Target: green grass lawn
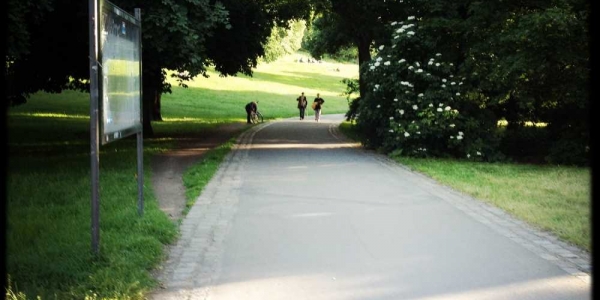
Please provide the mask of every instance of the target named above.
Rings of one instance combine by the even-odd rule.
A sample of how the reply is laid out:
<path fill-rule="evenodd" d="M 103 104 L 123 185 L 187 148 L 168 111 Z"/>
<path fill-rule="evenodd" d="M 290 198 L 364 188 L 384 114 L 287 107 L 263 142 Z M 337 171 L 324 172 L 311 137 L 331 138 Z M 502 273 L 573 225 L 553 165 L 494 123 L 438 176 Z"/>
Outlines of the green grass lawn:
<path fill-rule="evenodd" d="M 7 188 L 7 272 L 15 288 L 12 292 L 22 294 L 19 299 L 40 297 L 44 299 L 81 299 L 94 293 L 106 298 L 124 299 L 128 297 L 140 299 L 145 291 L 155 283 L 148 270 L 159 263 L 163 256 L 163 245 L 175 241 L 178 229 L 158 208 L 156 199 L 150 188 L 150 176 L 149 159 L 151 155 L 170 148 L 169 141 L 147 141 L 145 152 L 145 214 L 140 218 L 137 213 L 137 168 L 135 140 L 127 139 L 102 147 L 100 154 L 100 215 L 101 221 L 100 256 L 93 256 L 91 250 L 91 186 L 90 177 L 89 118 L 85 117 L 86 94 L 67 92 L 61 96 L 38 94 L 29 104 L 12 110 L 8 115 L 9 150 Z M 53 113 L 51 103 L 62 100 Z"/>
<path fill-rule="evenodd" d="M 165 118 L 192 119 L 196 118 L 225 120 L 245 120 L 244 104 L 255 100 L 259 100 L 259 109 L 266 119 L 274 119 L 298 116 L 296 99 L 303 91 L 311 104 L 318 92 L 326 102 L 323 108 L 323 113 L 346 113 L 348 106 L 347 98 L 341 94 L 345 91 L 345 86 L 341 81 L 345 78 L 358 78 L 358 65 L 331 63 L 300 63 L 294 62 L 295 55 L 282 58 L 275 63 L 259 65 L 251 77 L 240 75 L 236 77 L 219 77 L 215 72 L 209 72 L 210 77 L 200 79 L 188 84 L 189 88 L 178 87 L 175 80 L 170 81 L 173 86 L 173 94 L 162 95 L 162 110 Z M 334 69 L 339 68 L 339 72 Z"/>

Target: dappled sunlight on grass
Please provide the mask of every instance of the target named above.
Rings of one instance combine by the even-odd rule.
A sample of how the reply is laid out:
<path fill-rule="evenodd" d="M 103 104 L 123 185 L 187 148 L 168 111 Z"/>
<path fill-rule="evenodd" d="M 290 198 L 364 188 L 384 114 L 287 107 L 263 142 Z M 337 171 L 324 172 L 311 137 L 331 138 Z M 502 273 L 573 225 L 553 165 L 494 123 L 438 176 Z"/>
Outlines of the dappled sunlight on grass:
<path fill-rule="evenodd" d="M 215 120 L 210 120 L 203 118 L 193 118 L 183 117 L 181 118 L 163 118 L 163 122 L 171 122 L 175 123 L 175 122 L 194 123 L 206 123 L 210 124 L 211 123 L 215 123 Z"/>
<path fill-rule="evenodd" d="M 181 118 L 163 118 L 163 121 L 153 123 L 154 128 L 160 129 L 163 128 L 170 128 L 174 126 L 186 126 L 185 128 L 194 131 L 194 129 L 204 129 L 216 127 L 220 125 L 229 124 L 242 121 L 242 119 L 226 120 L 222 120 L 210 118 L 195 118 L 183 117 Z M 196 128 L 187 126 L 195 126 L 194 125 L 201 126 Z"/>
<path fill-rule="evenodd" d="M 147 139 L 154 142 L 165 142 L 177 140 L 175 138 L 171 137 L 162 137 L 160 138 L 153 138 Z"/>
<path fill-rule="evenodd" d="M 285 63 L 279 63 L 278 65 L 272 64 L 257 67 L 256 71 L 258 72 L 284 76 L 296 76 L 301 73 L 303 78 L 310 78 L 311 76 L 325 76 L 338 77 L 340 80 L 344 78 L 353 78 L 358 76 L 358 66 L 335 63 L 310 63 L 289 62 Z"/>
<path fill-rule="evenodd" d="M 34 113 L 9 113 L 10 116 L 21 117 L 26 117 L 47 118 L 60 118 L 79 119 L 89 119 L 89 116 L 83 115 L 72 115 L 60 113 L 38 113 L 32 112 Z"/>
<path fill-rule="evenodd" d="M 539 127 L 546 127 L 547 125 L 547 123 L 541 122 L 535 123 L 530 121 L 526 121 L 528 122 L 525 122 L 525 126 L 532 127 L 532 126 Z M 500 120 L 496 123 L 501 127 L 506 127 L 508 124 L 509 123 L 505 120 Z"/>
<path fill-rule="evenodd" d="M 234 77 L 221 77 L 212 69 L 208 71 L 209 78 L 198 77 L 191 81 L 185 83 L 191 88 L 198 88 L 215 91 L 248 92 L 267 92 L 274 95 L 286 96 L 298 94 L 302 91 L 311 96 L 319 93 L 325 98 L 345 99 L 340 95 L 345 89 L 345 85 L 340 81 L 345 78 L 358 78 L 358 66 L 354 64 L 332 63 L 327 62 L 319 63 L 304 63 L 294 62 L 302 55 L 290 55 L 270 64 L 259 64 L 256 68 L 252 77 L 240 74 Z M 177 81 L 169 76 L 174 72 L 168 71 L 168 81 L 174 86 L 178 85 Z"/>
<path fill-rule="evenodd" d="M 188 85 L 191 87 L 199 87 L 213 90 L 226 91 L 232 90 L 245 92 L 256 91 L 268 91 L 274 94 L 283 95 L 287 94 L 291 90 L 298 90 L 303 88 L 298 86 L 274 83 L 272 82 L 256 80 L 256 78 L 251 79 L 247 79 L 239 77 L 233 78 L 206 79 L 206 81 L 198 82 L 193 82 Z"/>
<path fill-rule="evenodd" d="M 22 147 L 47 147 L 66 146 L 85 145 L 89 145 L 89 141 L 87 140 L 68 140 L 70 141 L 66 141 L 44 142 L 31 142 L 27 143 L 23 142 L 17 143 L 19 144 L 15 146 Z M 12 145 L 10 146 L 14 146 L 16 145 Z"/>

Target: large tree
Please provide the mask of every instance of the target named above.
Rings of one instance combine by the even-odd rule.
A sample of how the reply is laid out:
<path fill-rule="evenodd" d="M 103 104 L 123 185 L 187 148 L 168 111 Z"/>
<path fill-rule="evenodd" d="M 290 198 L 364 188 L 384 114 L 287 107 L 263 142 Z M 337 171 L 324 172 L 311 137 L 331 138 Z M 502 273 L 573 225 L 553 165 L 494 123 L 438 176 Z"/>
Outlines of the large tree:
<path fill-rule="evenodd" d="M 224 77 L 240 73 L 251 75 L 259 57 L 264 55 L 264 46 L 274 25 L 287 26 L 289 20 L 308 17 L 310 6 L 303 0 L 170 0 L 158 1 L 116 0 L 112 2 L 131 13 L 134 8 L 141 8 L 142 15 L 143 61 L 143 89 L 144 127 L 145 135 L 152 135 L 151 120 L 160 119 L 160 96 L 172 88 L 166 81 L 166 70 L 175 70 L 181 85 L 199 75 L 206 75 L 207 67 L 213 65 Z M 28 1 L 8 0 L 9 16 L 20 26 L 10 26 L 7 36 L 8 41 L 13 41 L 6 57 L 5 77 L 11 88 L 6 95 L 10 104 L 23 104 L 30 94 L 40 90 L 58 92 L 72 87 L 86 91 L 89 87 L 86 81 L 89 77 L 88 38 L 88 12 L 87 1 L 48 0 L 44 1 Z"/>
<path fill-rule="evenodd" d="M 310 54 L 318 58 L 325 53 L 333 54 L 351 45 L 358 48 L 358 63 L 361 65 L 371 60 L 372 43 L 387 38 L 388 34 L 386 24 L 393 20 L 408 16 L 407 7 L 400 1 L 362 0 L 351 1 L 337 0 L 314 0 L 313 5 L 317 11 L 315 23 L 320 32 L 310 42 Z M 361 73 L 359 79 L 359 87 L 361 98 L 366 92 Z"/>
<path fill-rule="evenodd" d="M 26 1 L 11 0 L 7 1 L 8 15 L 6 40 L 5 69 L 6 95 L 7 105 L 24 104 L 29 95 L 40 90 L 51 92 L 57 92 L 70 87 L 82 87 L 79 80 L 71 81 L 70 78 L 81 79 L 89 78 L 88 48 L 87 5 L 86 1 L 47 0 L 43 1 L 25 0 Z"/>
<path fill-rule="evenodd" d="M 469 46 L 465 51 L 466 57 L 464 68 L 465 72 L 478 74 L 477 79 L 473 84 L 474 91 L 484 96 L 487 104 L 495 107 L 497 115 L 508 121 L 508 129 L 513 132 L 521 131 L 526 121 L 543 122 L 548 124 L 547 129 L 549 144 L 547 161 L 553 162 L 582 164 L 589 153 L 589 95 L 590 63 L 588 18 L 590 10 L 588 2 L 581 0 L 554 0 L 550 1 L 528 0 L 529 1 L 473 2 L 470 6 L 470 13 L 466 22 L 465 32 Z"/>
<path fill-rule="evenodd" d="M 564 0 L 542 1 L 536 0 L 495 2 L 460 0 L 451 2 L 440 0 L 403 0 L 407 11 L 419 20 L 419 29 L 414 31 L 417 37 L 408 39 L 419 43 L 400 46 L 395 50 L 397 61 L 401 57 L 407 61 L 423 63 L 423 53 L 442 53 L 445 61 L 452 64 L 450 70 L 456 77 L 465 78 L 461 93 L 461 114 L 469 113 L 468 117 L 493 126 L 498 119 L 506 119 L 509 125 L 508 132 L 515 132 L 528 121 L 547 123 L 548 145 L 548 161 L 566 163 L 583 163 L 589 150 L 589 124 L 588 120 L 589 102 L 589 35 L 587 25 L 589 5 L 581 0 Z M 375 144 L 380 146 L 386 142 L 388 122 L 380 121 L 380 114 L 367 119 L 369 107 L 361 107 L 384 99 L 403 99 L 380 92 L 390 88 L 380 82 L 369 81 L 366 98 L 361 94 L 358 111 L 363 121 L 372 120 L 372 124 L 366 126 L 372 137 L 379 137 Z M 380 78 L 370 78 L 379 81 L 401 74 L 406 70 L 396 69 L 392 63 Z M 426 98 L 432 93 L 415 84 L 415 89 L 421 89 Z M 363 64 L 360 72 L 363 77 L 369 73 Z M 386 49 L 396 41 L 395 35 L 391 42 L 383 43 Z M 371 91 L 374 84 L 381 85 L 377 93 Z M 393 85 L 407 80 L 403 78 L 389 83 Z M 397 92 L 405 87 L 399 86 L 390 90 Z M 472 129 L 482 129 L 488 126 L 477 125 Z M 402 33 L 407 31 L 396 29 L 396 33 Z M 414 51 L 417 47 L 428 51 Z M 393 145 L 394 141 L 390 140 L 386 144 Z M 408 145 L 404 140 L 403 147 Z"/>
<path fill-rule="evenodd" d="M 303 37 L 305 33 L 306 23 L 303 19 L 298 21 L 291 21 L 289 29 L 277 26 L 273 28 L 273 30 L 265 46 L 265 53 L 262 59 L 266 62 L 272 62 L 285 55 L 293 54 L 300 49 Z"/>

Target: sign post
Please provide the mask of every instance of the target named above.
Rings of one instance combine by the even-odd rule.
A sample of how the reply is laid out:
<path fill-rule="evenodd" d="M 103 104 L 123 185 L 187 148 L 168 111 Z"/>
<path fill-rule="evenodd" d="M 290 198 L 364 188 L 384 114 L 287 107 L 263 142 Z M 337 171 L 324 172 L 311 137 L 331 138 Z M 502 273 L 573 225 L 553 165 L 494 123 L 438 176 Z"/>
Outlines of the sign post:
<path fill-rule="evenodd" d="M 90 17 L 89 32 L 90 72 L 90 140 L 91 174 L 91 241 L 92 250 L 95 254 L 99 254 L 99 152 L 98 139 L 99 141 L 98 122 L 98 69 L 98 52 L 97 37 L 98 13 L 97 11 L 98 5 L 96 0 L 89 0 L 89 13 Z"/>
<path fill-rule="evenodd" d="M 140 102 L 139 100 L 140 123 L 142 126 L 137 134 L 137 146 L 138 182 L 138 214 L 142 217 L 144 209 L 143 186 L 143 132 L 143 105 L 142 96 L 143 94 L 140 79 Z M 134 11 L 135 17 L 139 22 L 140 26 L 139 31 L 139 39 L 140 43 L 139 58 L 139 73 L 141 79 L 142 69 L 142 62 L 141 39 L 141 9 L 137 8 Z"/>
<path fill-rule="evenodd" d="M 92 191 L 91 202 L 91 224 L 92 250 L 95 254 L 99 253 L 100 200 L 99 193 L 99 146 L 137 133 L 137 153 L 138 211 L 139 215 L 143 216 L 143 154 L 142 97 L 141 34 L 141 9 L 135 9 L 135 17 L 106 0 L 89 0 L 89 21 L 90 91 L 90 132 L 91 178 Z"/>

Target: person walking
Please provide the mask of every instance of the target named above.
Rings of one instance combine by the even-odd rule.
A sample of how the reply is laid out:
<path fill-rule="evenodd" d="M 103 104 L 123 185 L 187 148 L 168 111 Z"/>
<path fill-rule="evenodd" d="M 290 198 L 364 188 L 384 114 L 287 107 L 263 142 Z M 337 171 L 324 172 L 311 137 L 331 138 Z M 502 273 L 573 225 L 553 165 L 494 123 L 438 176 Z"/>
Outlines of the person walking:
<path fill-rule="evenodd" d="M 252 113 L 256 113 L 257 111 L 257 107 L 258 101 L 253 101 L 247 104 L 246 103 L 245 109 L 247 113 L 247 124 L 252 124 L 251 119 L 251 117 Z"/>
<path fill-rule="evenodd" d="M 313 108 L 315 111 L 315 119 L 318 123 L 320 120 L 320 119 L 322 108 L 323 103 L 324 105 L 325 100 L 322 98 L 321 98 L 319 93 L 317 93 L 317 97 L 314 99 L 313 104 Z"/>
<path fill-rule="evenodd" d="M 300 116 L 300 120 L 303 120 L 305 116 L 305 111 L 308 103 L 306 98 L 304 94 L 304 92 L 302 92 L 300 96 L 297 98 L 297 102 L 298 102 L 297 106 L 299 110 Z"/>

